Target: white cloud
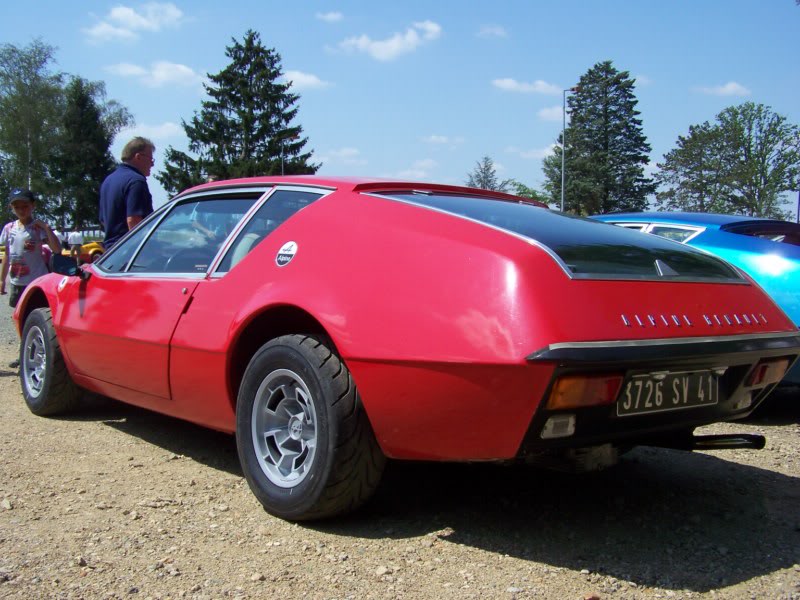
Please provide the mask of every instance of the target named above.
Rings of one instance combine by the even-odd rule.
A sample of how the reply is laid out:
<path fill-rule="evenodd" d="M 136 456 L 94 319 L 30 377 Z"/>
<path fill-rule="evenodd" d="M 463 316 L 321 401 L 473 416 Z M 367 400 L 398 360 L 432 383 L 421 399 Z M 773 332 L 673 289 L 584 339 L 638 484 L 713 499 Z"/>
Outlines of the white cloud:
<path fill-rule="evenodd" d="M 351 159 L 359 155 L 361 153 L 358 149 L 350 147 L 343 147 L 343 148 L 332 150 L 330 151 L 330 155 L 336 158 L 343 159 Z"/>
<path fill-rule="evenodd" d="M 497 25 L 492 24 L 482 25 L 477 35 L 478 37 L 485 38 L 504 38 L 508 37 L 508 34 L 504 27 Z"/>
<path fill-rule="evenodd" d="M 435 168 L 438 164 L 437 162 L 431 159 L 422 159 L 414 162 L 410 168 L 403 170 L 398 173 L 398 178 L 402 179 L 421 180 L 430 178 L 430 171 Z"/>
<path fill-rule="evenodd" d="M 316 18 L 323 21 L 331 23 L 339 22 L 344 18 L 341 12 L 332 11 L 325 13 L 316 13 Z"/>
<path fill-rule="evenodd" d="M 143 77 L 149 74 L 147 70 L 140 66 L 128 63 L 120 63 L 115 65 L 111 65 L 105 68 L 107 72 L 124 77 Z"/>
<path fill-rule="evenodd" d="M 540 160 L 552 154 L 556 144 L 551 144 L 545 148 L 524 150 L 513 146 L 506 148 L 506 153 L 515 154 L 524 159 L 533 160 Z"/>
<path fill-rule="evenodd" d="M 181 125 L 173 122 L 164 122 L 164 123 L 153 125 L 139 125 L 121 130 L 117 135 L 114 142 L 124 144 L 130 139 L 135 136 L 141 136 L 150 139 L 159 147 L 164 148 L 164 142 L 168 140 L 177 138 L 185 134 L 184 130 Z"/>
<path fill-rule="evenodd" d="M 190 86 L 199 84 L 205 80 L 204 76 L 197 73 L 192 69 L 185 65 L 163 61 L 158 61 L 151 64 L 150 69 L 128 63 L 122 63 L 106 67 L 107 72 L 124 77 L 137 77 L 142 84 L 153 88 L 171 85 Z"/>
<path fill-rule="evenodd" d="M 138 35 L 127 29 L 116 27 L 106 22 L 101 22 L 92 27 L 83 30 L 87 35 L 90 42 L 95 43 L 100 43 L 113 40 L 128 41 L 132 41 L 138 38 Z"/>
<path fill-rule="evenodd" d="M 638 86 L 647 86 L 653 83 L 652 79 L 645 75 L 640 74 L 634 77 L 635 84 Z"/>
<path fill-rule="evenodd" d="M 726 96 L 747 96 L 751 94 L 750 90 L 744 86 L 736 82 L 731 81 L 723 85 L 708 87 L 699 87 L 693 88 L 698 92 L 709 95 Z"/>
<path fill-rule="evenodd" d="M 321 79 L 315 75 L 293 70 L 287 70 L 284 74 L 284 79 L 291 82 L 293 91 L 298 91 L 312 89 L 323 89 L 329 87 L 331 83 Z"/>
<path fill-rule="evenodd" d="M 110 12 L 108 18 L 123 27 L 134 30 L 142 30 L 156 32 L 163 28 L 177 25 L 183 17 L 183 12 L 171 3 L 161 3 L 151 2 L 141 6 L 141 13 L 132 8 L 124 6 L 114 7 Z"/>
<path fill-rule="evenodd" d="M 189 67 L 185 65 L 163 61 L 158 61 L 153 64 L 150 78 L 152 87 L 159 87 L 170 84 L 185 85 L 193 85 L 202 82 L 204 78 Z"/>
<path fill-rule="evenodd" d="M 426 143 L 436 145 L 458 145 L 464 143 L 464 138 L 460 136 L 454 137 L 433 134 L 421 139 Z"/>
<path fill-rule="evenodd" d="M 172 3 L 165 3 L 149 2 L 135 9 L 128 6 L 116 6 L 110 10 L 108 14 L 94 26 L 83 30 L 91 43 L 100 43 L 114 40 L 125 41 L 132 41 L 139 38 L 139 32 L 158 32 L 165 28 L 178 26 L 184 17 L 183 12 Z"/>
<path fill-rule="evenodd" d="M 368 161 L 361 156 L 360 150 L 352 147 L 344 147 L 330 150 L 324 155 L 319 158 L 324 163 L 330 163 L 351 166 L 362 166 L 366 165 Z"/>
<path fill-rule="evenodd" d="M 364 34 L 346 39 L 339 44 L 340 48 L 346 51 L 352 51 L 363 52 L 380 61 L 391 61 L 404 54 L 412 52 L 425 43 L 437 39 L 441 34 L 441 26 L 431 21 L 423 21 L 415 23 L 403 33 L 397 33 L 385 40 L 374 40 Z"/>
<path fill-rule="evenodd" d="M 561 87 L 541 80 L 537 80 L 531 83 L 521 82 L 511 78 L 501 78 L 492 81 L 492 85 L 497 88 L 506 91 L 522 93 L 533 93 L 553 95 L 559 95 L 562 91 Z"/>
<path fill-rule="evenodd" d="M 537 116 L 544 121 L 551 121 L 558 122 L 562 121 L 563 107 L 559 105 L 541 109 L 537 112 Z"/>

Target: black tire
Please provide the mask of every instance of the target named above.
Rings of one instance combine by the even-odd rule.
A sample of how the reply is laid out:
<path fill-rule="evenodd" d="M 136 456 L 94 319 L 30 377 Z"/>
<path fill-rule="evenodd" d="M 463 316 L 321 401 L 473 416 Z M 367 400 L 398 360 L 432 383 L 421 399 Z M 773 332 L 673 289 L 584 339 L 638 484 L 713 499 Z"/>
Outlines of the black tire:
<path fill-rule="evenodd" d="M 69 412 L 77 406 L 79 397 L 79 389 L 72 380 L 67 370 L 52 322 L 50 308 L 40 308 L 32 311 L 24 323 L 20 347 L 20 359 L 19 373 L 23 396 L 28 407 L 37 416 L 49 416 Z"/>
<path fill-rule="evenodd" d="M 272 340 L 260 348 L 247 367 L 237 401 L 237 444 L 240 461 L 251 490 L 269 513 L 288 520 L 312 520 L 344 514 L 358 508 L 371 496 L 377 487 L 385 464 L 385 459 L 376 441 L 351 375 L 337 354 L 323 341 L 315 337 L 299 335 L 287 335 Z"/>

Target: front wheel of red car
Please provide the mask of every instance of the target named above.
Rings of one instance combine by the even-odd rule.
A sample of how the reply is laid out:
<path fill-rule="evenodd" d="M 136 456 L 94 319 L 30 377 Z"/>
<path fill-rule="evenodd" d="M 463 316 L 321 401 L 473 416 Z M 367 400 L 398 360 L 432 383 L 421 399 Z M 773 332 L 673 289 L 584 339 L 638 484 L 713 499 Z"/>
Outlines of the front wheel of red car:
<path fill-rule="evenodd" d="M 352 378 L 344 363 L 325 341 L 312 336 L 288 335 L 272 340 L 260 348 L 247 367 L 237 401 L 237 444 L 241 465 L 250 487 L 265 509 L 272 514 L 290 520 L 307 520 L 325 518 L 350 512 L 364 503 L 376 489 L 386 461 L 376 441 Z"/>
<path fill-rule="evenodd" d="M 50 308 L 40 308 L 32 311 L 25 321 L 22 333 L 20 352 L 20 376 L 22 392 L 26 403 L 31 412 L 39 416 L 48 416 L 68 412 L 74 409 L 79 400 L 79 390 L 72 380 L 67 370 L 52 322 Z"/>

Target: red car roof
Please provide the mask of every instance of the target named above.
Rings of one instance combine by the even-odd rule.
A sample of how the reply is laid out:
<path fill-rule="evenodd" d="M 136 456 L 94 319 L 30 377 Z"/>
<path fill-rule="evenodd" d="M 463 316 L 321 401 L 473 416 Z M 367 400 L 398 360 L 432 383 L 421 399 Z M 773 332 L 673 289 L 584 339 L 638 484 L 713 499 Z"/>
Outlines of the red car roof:
<path fill-rule="evenodd" d="M 435 191 L 476 195 L 514 201 L 523 201 L 545 207 L 545 205 L 528 198 L 523 198 L 507 193 L 453 185 L 440 184 L 425 182 L 414 182 L 375 178 L 334 176 L 300 175 L 289 175 L 285 176 L 266 176 L 215 181 L 190 188 L 181 192 L 179 197 L 189 193 L 202 190 L 209 190 L 239 185 L 270 185 L 287 184 L 315 186 L 360 192 L 366 192 L 414 190 Z"/>

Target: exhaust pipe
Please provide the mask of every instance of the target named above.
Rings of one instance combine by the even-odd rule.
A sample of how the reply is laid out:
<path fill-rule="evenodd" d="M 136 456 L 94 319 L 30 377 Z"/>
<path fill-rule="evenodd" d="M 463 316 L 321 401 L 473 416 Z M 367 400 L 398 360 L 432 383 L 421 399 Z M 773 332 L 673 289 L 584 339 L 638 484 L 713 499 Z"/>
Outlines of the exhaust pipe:
<path fill-rule="evenodd" d="M 766 444 L 766 436 L 755 434 L 719 434 L 715 435 L 696 435 L 682 437 L 666 438 L 656 441 L 649 441 L 647 445 L 666 448 L 690 451 L 700 450 L 707 451 L 729 449 L 748 449 L 759 450 L 764 448 Z"/>
<path fill-rule="evenodd" d="M 764 448 L 766 444 L 766 440 L 765 436 L 756 434 L 733 434 L 727 435 L 722 434 L 718 435 L 711 435 L 693 436 L 692 440 L 693 444 L 692 450 L 742 449 L 750 449 L 759 450 Z"/>

